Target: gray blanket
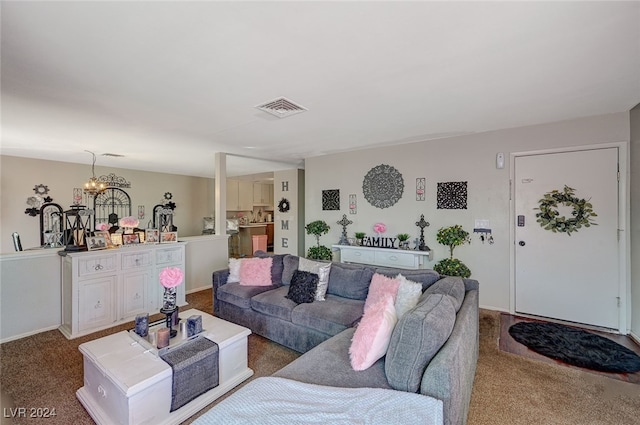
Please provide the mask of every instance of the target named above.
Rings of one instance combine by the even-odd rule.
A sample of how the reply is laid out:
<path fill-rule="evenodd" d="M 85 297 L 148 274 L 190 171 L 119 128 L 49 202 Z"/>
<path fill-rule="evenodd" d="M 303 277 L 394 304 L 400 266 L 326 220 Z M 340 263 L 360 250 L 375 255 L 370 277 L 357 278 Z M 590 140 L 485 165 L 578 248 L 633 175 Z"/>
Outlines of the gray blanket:
<path fill-rule="evenodd" d="M 423 395 L 379 388 L 338 388 L 305 383 L 278 377 L 261 377 L 252 381 L 218 404 L 193 422 L 194 425 L 244 425 L 321 424 L 342 425 L 365 424 L 377 425 L 404 424 L 443 425 L 443 406 L 442 401 Z"/>

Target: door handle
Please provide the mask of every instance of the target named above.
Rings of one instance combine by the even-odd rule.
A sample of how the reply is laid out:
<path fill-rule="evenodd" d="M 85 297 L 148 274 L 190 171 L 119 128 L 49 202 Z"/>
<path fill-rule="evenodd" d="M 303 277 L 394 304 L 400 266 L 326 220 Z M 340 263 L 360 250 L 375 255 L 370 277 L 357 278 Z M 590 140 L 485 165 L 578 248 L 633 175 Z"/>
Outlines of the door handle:
<path fill-rule="evenodd" d="M 517 243 L 521 246 L 525 246 L 526 245 L 525 241 L 519 241 L 519 243 Z"/>

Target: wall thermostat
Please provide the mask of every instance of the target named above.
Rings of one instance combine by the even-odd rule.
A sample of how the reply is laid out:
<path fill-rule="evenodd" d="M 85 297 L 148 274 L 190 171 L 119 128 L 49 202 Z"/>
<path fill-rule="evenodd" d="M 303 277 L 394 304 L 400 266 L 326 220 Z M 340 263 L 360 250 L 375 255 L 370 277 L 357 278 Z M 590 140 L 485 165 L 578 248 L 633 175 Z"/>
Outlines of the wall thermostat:
<path fill-rule="evenodd" d="M 505 164 L 505 158 L 504 153 L 500 152 L 496 154 L 496 168 L 501 169 L 503 169 Z"/>

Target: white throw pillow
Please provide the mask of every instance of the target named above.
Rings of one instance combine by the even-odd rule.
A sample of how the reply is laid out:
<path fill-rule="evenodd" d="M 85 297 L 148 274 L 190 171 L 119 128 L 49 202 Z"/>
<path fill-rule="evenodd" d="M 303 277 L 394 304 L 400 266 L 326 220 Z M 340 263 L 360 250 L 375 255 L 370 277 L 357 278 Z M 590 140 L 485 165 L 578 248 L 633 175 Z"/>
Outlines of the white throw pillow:
<path fill-rule="evenodd" d="M 331 263 L 319 262 L 300 257 L 298 266 L 298 270 L 317 274 L 319 278 L 315 298 L 316 301 L 325 301 L 325 297 L 328 287 L 328 283 L 330 271 Z"/>
<path fill-rule="evenodd" d="M 398 320 L 400 320 L 404 314 L 416 306 L 422 293 L 422 284 L 409 280 L 400 273 L 396 278 L 400 282 L 395 302 L 395 307 Z"/>
<path fill-rule="evenodd" d="M 230 258 L 229 261 L 229 275 L 227 279 L 227 283 L 234 283 L 240 282 L 240 273 L 241 259 Z"/>

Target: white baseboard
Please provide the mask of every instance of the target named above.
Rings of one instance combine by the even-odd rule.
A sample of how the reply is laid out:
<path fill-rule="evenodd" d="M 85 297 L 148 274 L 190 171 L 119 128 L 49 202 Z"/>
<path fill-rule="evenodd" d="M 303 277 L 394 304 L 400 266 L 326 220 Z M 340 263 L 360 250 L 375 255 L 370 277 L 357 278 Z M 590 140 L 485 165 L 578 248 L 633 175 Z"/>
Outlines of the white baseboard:
<path fill-rule="evenodd" d="M 496 311 L 506 313 L 510 313 L 508 309 L 504 309 L 502 308 L 492 306 L 480 305 L 479 308 L 482 309 Z"/>
<path fill-rule="evenodd" d="M 11 341 L 19 339 L 40 333 L 52 330 L 58 329 L 60 325 L 54 325 L 52 326 L 36 330 L 21 334 L 12 336 L 5 338 L 0 339 L 0 344 Z"/>
<path fill-rule="evenodd" d="M 204 286 L 196 288 L 195 288 L 185 291 L 185 294 L 189 294 L 202 291 L 203 290 L 211 289 L 212 288 L 209 284 L 208 286 Z"/>
<path fill-rule="evenodd" d="M 639 346 L 640 344 L 640 337 L 632 332 L 629 332 L 629 337 L 635 341 Z"/>

